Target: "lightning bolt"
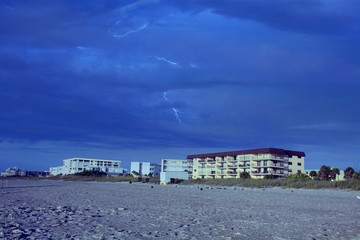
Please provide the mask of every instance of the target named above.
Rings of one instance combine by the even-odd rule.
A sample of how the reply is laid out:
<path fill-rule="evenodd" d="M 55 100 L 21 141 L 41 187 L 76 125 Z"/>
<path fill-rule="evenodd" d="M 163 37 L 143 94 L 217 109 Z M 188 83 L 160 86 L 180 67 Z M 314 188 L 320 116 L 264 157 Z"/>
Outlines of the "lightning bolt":
<path fill-rule="evenodd" d="M 178 65 L 178 63 L 170 61 L 164 58 L 156 56 L 153 57 L 160 61 L 164 61 L 170 64 L 174 65 Z"/>
<path fill-rule="evenodd" d="M 178 120 L 179 124 L 181 124 L 182 123 L 178 113 L 180 112 L 175 108 L 173 106 L 172 109 L 174 113 L 176 119 Z"/>
<path fill-rule="evenodd" d="M 130 34 L 132 34 L 140 31 L 146 28 L 147 27 L 147 23 L 144 24 L 144 25 L 139 28 L 138 29 L 129 31 L 124 34 L 119 34 L 113 33 L 113 37 L 120 38 L 122 38 L 128 36 Z"/>
<path fill-rule="evenodd" d="M 167 97 L 167 92 L 166 90 L 163 94 L 163 96 L 164 100 L 168 102 L 169 100 Z"/>

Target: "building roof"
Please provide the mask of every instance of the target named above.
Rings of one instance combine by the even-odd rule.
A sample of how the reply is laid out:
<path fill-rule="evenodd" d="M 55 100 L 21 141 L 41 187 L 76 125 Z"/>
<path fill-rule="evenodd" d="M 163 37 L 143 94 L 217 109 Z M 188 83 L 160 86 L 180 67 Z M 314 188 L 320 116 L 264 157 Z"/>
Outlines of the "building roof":
<path fill-rule="evenodd" d="M 122 162 L 119 160 L 110 160 L 104 159 L 100 159 L 84 158 L 77 157 L 73 158 L 65 159 L 63 161 L 79 160 L 83 160 L 96 161 L 100 161 L 115 162 Z"/>
<path fill-rule="evenodd" d="M 217 157 L 234 156 L 248 154 L 270 153 L 273 154 L 289 155 L 294 156 L 305 157 L 305 153 L 303 152 L 297 151 L 287 150 L 276 148 L 261 148 L 257 149 L 243 150 L 224 152 L 210 153 L 200 154 L 196 154 L 188 155 L 187 157 L 188 159 L 201 158 L 212 158 Z"/>

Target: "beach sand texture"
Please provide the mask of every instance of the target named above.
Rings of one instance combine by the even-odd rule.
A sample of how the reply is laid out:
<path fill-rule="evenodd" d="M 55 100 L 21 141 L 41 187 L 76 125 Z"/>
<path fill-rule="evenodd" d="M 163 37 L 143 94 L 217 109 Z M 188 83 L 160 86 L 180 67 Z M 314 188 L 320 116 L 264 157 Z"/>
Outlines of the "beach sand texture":
<path fill-rule="evenodd" d="M 164 186 L 138 183 L 74 182 L 47 180 L 9 180 L 0 190 L 0 239 L 279 239 L 360 239 L 360 201 L 357 197 L 359 191 L 288 189 L 272 188 L 262 189 L 255 189 L 236 187 L 212 187 L 189 185 L 183 186 L 170 185 Z"/>

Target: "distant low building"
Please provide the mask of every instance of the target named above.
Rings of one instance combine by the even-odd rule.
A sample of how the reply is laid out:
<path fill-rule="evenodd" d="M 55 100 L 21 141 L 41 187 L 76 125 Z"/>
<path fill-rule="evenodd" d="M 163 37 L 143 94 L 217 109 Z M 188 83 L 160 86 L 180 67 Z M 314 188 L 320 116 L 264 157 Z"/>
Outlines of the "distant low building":
<path fill-rule="evenodd" d="M 72 158 L 63 160 L 64 163 L 63 166 L 53 167 L 50 168 L 50 175 L 64 175 L 73 174 L 85 171 L 102 171 L 110 175 L 116 175 L 123 174 L 123 168 L 121 168 L 121 161 L 117 160 L 92 159 L 88 158 Z"/>
<path fill-rule="evenodd" d="M 147 162 L 131 162 L 131 173 L 135 172 L 139 174 L 141 176 L 147 176 L 151 174 L 152 176 L 157 177 L 160 175 L 160 171 L 161 167 L 159 164 Z"/>
<path fill-rule="evenodd" d="M 162 159 L 161 167 L 160 180 L 161 183 L 165 183 L 174 182 L 178 180 L 187 180 L 192 177 L 192 160 L 172 159 Z"/>
<path fill-rule="evenodd" d="M 19 177 L 32 176 L 37 177 L 46 176 L 50 173 L 46 171 L 28 171 L 24 169 L 20 169 L 16 167 L 12 167 L 5 170 L 5 172 L 1 172 L 0 175 L 2 177 Z"/>
<path fill-rule="evenodd" d="M 7 168 L 4 173 L 3 171 L 1 174 L 2 177 L 9 177 L 22 176 L 26 176 L 26 170 L 17 168 L 18 167 L 10 167 L 12 168 Z"/>

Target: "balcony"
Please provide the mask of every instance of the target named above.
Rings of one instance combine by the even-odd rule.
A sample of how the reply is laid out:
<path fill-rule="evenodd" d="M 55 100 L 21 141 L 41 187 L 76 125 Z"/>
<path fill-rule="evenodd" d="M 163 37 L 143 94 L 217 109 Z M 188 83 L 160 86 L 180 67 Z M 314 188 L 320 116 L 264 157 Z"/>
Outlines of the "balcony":
<path fill-rule="evenodd" d="M 227 159 L 227 162 L 230 163 L 236 163 L 238 161 L 235 159 Z"/>
<path fill-rule="evenodd" d="M 288 168 L 288 165 L 278 164 L 271 164 L 270 166 L 273 168 L 278 168 L 283 169 Z"/>
<path fill-rule="evenodd" d="M 239 166 L 236 164 L 228 164 L 227 167 L 230 168 L 236 168 Z"/>
<path fill-rule="evenodd" d="M 232 176 L 237 175 L 237 172 L 228 171 L 227 174 Z"/>
<path fill-rule="evenodd" d="M 261 172 L 253 171 L 252 170 L 251 175 L 258 176 L 268 176 L 266 175 L 280 176 L 282 177 L 287 176 L 288 173 L 286 172 L 273 171 L 265 172 Z"/>
<path fill-rule="evenodd" d="M 250 166 L 250 164 L 241 164 L 240 163 L 239 168 L 249 168 Z"/>
<path fill-rule="evenodd" d="M 244 162 L 249 162 L 251 160 L 249 159 L 240 159 L 237 161 Z"/>

